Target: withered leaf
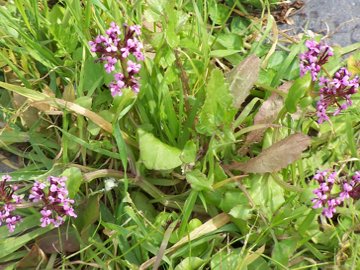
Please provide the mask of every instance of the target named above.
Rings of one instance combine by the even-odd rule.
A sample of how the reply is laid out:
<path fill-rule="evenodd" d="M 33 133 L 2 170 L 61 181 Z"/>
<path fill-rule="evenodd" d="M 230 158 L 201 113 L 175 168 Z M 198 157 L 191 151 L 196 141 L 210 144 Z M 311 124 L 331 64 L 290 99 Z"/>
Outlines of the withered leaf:
<path fill-rule="evenodd" d="M 231 92 L 234 98 L 234 107 L 239 108 L 249 94 L 251 89 L 254 85 L 258 79 L 260 68 L 260 58 L 254 55 L 251 55 L 244 59 L 241 63 L 226 74 L 226 79 L 229 84 Z"/>
<path fill-rule="evenodd" d="M 36 241 L 37 246 L 45 253 L 48 254 L 57 253 L 61 251 L 61 247 L 63 248 L 62 252 L 68 253 L 75 252 L 80 249 L 80 244 L 78 239 L 76 236 L 75 229 L 72 227 L 66 228 L 66 226 L 60 227 L 61 233 L 60 232 L 62 247 L 60 244 L 59 234 L 58 230 L 54 230 L 50 231 L 43 235 L 39 237 Z"/>
<path fill-rule="evenodd" d="M 41 263 L 43 267 L 46 267 L 42 264 L 46 264 L 47 260 L 47 258 L 44 252 L 40 249 L 38 245 L 34 244 L 28 254 L 27 254 L 17 263 L 16 268 L 17 269 L 36 269 L 36 267 L 40 265 Z"/>
<path fill-rule="evenodd" d="M 235 162 L 226 167 L 229 169 L 235 169 L 240 170 L 247 173 L 262 173 L 275 172 L 281 169 L 286 167 L 290 164 L 299 159 L 302 152 L 309 146 L 311 141 L 309 137 L 301 133 L 290 135 L 290 136 L 274 144 L 260 153 L 257 157 L 251 159 L 245 163 L 239 163 Z"/>
<path fill-rule="evenodd" d="M 283 97 L 276 93 L 274 91 L 269 98 L 263 103 L 254 118 L 254 125 L 263 124 L 269 124 L 273 123 L 276 119 L 278 115 L 284 104 Z M 253 142 L 259 142 L 262 138 L 266 128 L 262 128 L 264 129 L 260 129 L 252 131 L 247 135 L 245 145 Z M 293 82 L 286 82 L 277 89 L 282 92 L 287 93 Z"/>

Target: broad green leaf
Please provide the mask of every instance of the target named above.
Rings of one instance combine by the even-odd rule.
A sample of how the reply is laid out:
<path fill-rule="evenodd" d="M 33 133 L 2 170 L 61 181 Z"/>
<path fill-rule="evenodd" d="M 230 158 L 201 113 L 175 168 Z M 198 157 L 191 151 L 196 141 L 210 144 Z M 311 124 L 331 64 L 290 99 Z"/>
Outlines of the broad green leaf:
<path fill-rule="evenodd" d="M 99 217 L 99 204 L 100 196 L 94 195 L 89 198 L 85 201 L 78 207 L 75 210 L 77 217 L 74 221 L 75 224 L 78 231 L 81 235 L 83 240 L 87 239 L 90 227 Z"/>
<path fill-rule="evenodd" d="M 92 99 L 91 97 L 83 96 L 78 98 L 77 98 L 74 103 L 79 105 L 89 110 L 91 110 L 92 104 Z"/>
<path fill-rule="evenodd" d="M 79 83 L 83 86 L 83 91 L 90 97 L 97 87 L 98 87 L 102 84 L 104 80 L 103 71 L 103 65 L 96 63 L 95 62 L 93 57 L 89 57 L 84 63 L 83 72 L 82 82 Z"/>
<path fill-rule="evenodd" d="M 309 89 L 311 85 L 311 77 L 309 73 L 302 77 L 297 79 L 294 83 L 289 90 L 287 97 L 285 101 L 285 106 L 288 112 L 292 113 L 296 112 L 297 108 L 297 106 L 301 98 L 306 94 Z"/>
<path fill-rule="evenodd" d="M 26 233 L 18 237 L 10 237 L 2 239 L 0 239 L 0 258 L 2 258 L 14 252 L 25 245 L 25 244 L 39 236 L 51 230 L 53 228 L 47 227 L 43 228 L 39 228 Z"/>
<path fill-rule="evenodd" d="M 218 57 L 219 58 L 228 56 L 239 53 L 240 51 L 241 50 L 227 49 L 222 49 L 224 50 L 218 49 L 220 50 L 214 50 L 210 52 L 210 56 L 214 57 Z"/>
<path fill-rule="evenodd" d="M 217 131 L 222 128 L 230 127 L 236 112 L 232 105 L 233 99 L 225 82 L 224 77 L 222 73 L 219 69 L 216 69 L 211 72 L 210 78 L 207 84 L 205 101 L 203 106 L 201 109 L 199 117 L 199 124 L 195 127 L 199 133 L 211 136 Z"/>
<path fill-rule="evenodd" d="M 242 191 L 229 191 L 224 194 L 219 206 L 223 211 L 228 213 L 233 217 L 237 219 L 247 220 L 250 216 L 252 211 L 250 206 L 248 200 Z"/>
<path fill-rule="evenodd" d="M 226 75 L 227 82 L 229 83 L 231 92 L 234 97 L 234 106 L 239 109 L 246 98 L 249 94 L 251 89 L 257 81 L 259 76 L 260 66 L 261 61 L 258 57 L 254 55 L 250 55 L 237 66 L 235 67 L 229 72 Z"/>
<path fill-rule="evenodd" d="M 139 191 L 133 191 L 135 192 L 131 192 L 131 197 L 137 209 L 141 211 L 147 219 L 153 222 L 155 219 L 156 214 L 157 216 L 157 212 L 154 207 L 150 202 L 149 204 L 149 198 L 143 193 Z"/>
<path fill-rule="evenodd" d="M 230 10 L 228 6 L 218 3 L 218 1 L 213 1 L 213 3 L 209 4 L 209 14 L 212 21 L 216 24 L 220 25 L 224 24 L 229 14 Z"/>
<path fill-rule="evenodd" d="M 273 213 L 278 210 L 279 207 L 285 202 L 284 193 L 284 189 L 277 184 L 271 177 L 254 175 L 251 179 L 251 187 L 249 192 L 256 206 L 258 206 L 260 210 L 268 216 L 266 217 L 272 217 Z"/>
<path fill-rule="evenodd" d="M 210 264 L 212 270 L 235 269 L 237 269 L 237 267 L 242 259 L 238 250 L 226 251 L 224 251 L 224 250 L 217 253 L 213 256 L 212 256 Z"/>
<path fill-rule="evenodd" d="M 69 193 L 69 197 L 73 199 L 79 190 L 79 188 L 83 181 L 83 177 L 81 172 L 79 168 L 73 167 L 66 169 L 62 174 L 62 175 L 67 177 L 66 185 L 68 189 Z"/>
<path fill-rule="evenodd" d="M 295 252 L 297 243 L 296 239 L 292 238 L 290 238 L 275 243 L 275 245 L 272 252 L 272 259 L 281 264 L 284 266 L 288 266 L 290 256 Z"/>
<path fill-rule="evenodd" d="M 166 144 L 162 142 L 153 135 L 141 129 L 138 130 L 139 137 L 140 159 L 144 164 L 147 169 L 160 170 L 167 170 L 175 168 L 183 164 L 180 158 L 181 150 L 175 147 Z"/>
<path fill-rule="evenodd" d="M 204 174 L 199 170 L 197 169 L 190 172 L 186 173 L 186 177 L 187 181 L 191 185 L 192 189 L 199 191 L 206 190 L 212 190 L 213 179 L 208 179 L 205 174 Z"/>
<path fill-rule="evenodd" d="M 204 262 L 204 260 L 198 257 L 188 257 L 181 261 L 175 268 L 175 270 L 194 270 L 199 269 L 199 268 Z"/>
<path fill-rule="evenodd" d="M 195 143 L 191 140 L 187 141 L 182 152 L 180 157 L 183 162 L 186 163 L 194 163 L 196 159 L 197 149 L 197 147 Z"/>

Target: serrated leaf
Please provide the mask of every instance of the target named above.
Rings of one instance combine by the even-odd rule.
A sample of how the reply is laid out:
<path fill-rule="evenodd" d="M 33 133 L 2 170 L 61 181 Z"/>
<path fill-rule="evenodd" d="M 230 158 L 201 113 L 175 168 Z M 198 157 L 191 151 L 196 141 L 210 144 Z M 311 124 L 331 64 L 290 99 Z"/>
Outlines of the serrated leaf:
<path fill-rule="evenodd" d="M 260 153 L 257 157 L 251 159 L 245 163 L 239 163 L 235 162 L 228 166 L 229 169 L 235 169 L 243 171 L 249 173 L 260 173 L 275 172 L 281 169 L 286 167 L 295 161 L 300 158 L 302 152 L 309 146 L 311 141 L 308 136 L 300 133 L 290 135 L 290 136 L 274 144 Z"/>
<path fill-rule="evenodd" d="M 249 94 L 251 89 L 254 85 L 258 79 L 260 70 L 260 65 L 261 59 L 254 55 L 251 55 L 244 59 L 241 63 L 226 74 L 226 78 L 229 84 L 231 92 L 234 98 L 234 106 L 239 109 L 244 101 Z"/>
<path fill-rule="evenodd" d="M 140 159 L 144 164 L 147 169 L 160 170 L 167 170 L 175 168 L 183 164 L 180 158 L 181 150 L 172 146 L 166 144 L 162 142 L 158 139 L 152 134 L 148 133 L 141 129 L 138 130 L 139 137 L 140 155 Z"/>
<path fill-rule="evenodd" d="M 233 99 L 225 82 L 223 74 L 219 69 L 216 69 L 211 72 L 210 78 L 207 84 L 205 101 L 199 115 L 199 124 L 195 127 L 199 133 L 211 136 L 215 132 L 222 128 L 230 126 L 235 115 L 235 111 L 232 105 Z"/>

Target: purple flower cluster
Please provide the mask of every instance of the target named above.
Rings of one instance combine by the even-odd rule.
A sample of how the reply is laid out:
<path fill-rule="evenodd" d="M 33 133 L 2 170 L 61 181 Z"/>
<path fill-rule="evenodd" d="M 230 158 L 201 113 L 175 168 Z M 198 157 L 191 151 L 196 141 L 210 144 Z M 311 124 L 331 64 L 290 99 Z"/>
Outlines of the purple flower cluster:
<path fill-rule="evenodd" d="M 355 172 L 354 176 L 349 180 L 345 178 L 339 179 L 338 180 L 336 172 L 330 172 L 330 170 L 326 170 L 322 171 L 318 171 L 313 178 L 319 183 L 319 187 L 312 192 L 317 196 L 312 200 L 313 204 L 313 208 L 323 208 L 322 214 L 328 218 L 332 218 L 336 211 L 336 207 L 340 205 L 347 199 L 351 197 L 357 199 L 360 187 L 360 172 Z M 337 194 L 332 194 L 332 190 L 334 186 L 340 186 L 341 192 Z"/>
<path fill-rule="evenodd" d="M 37 181 L 35 181 L 30 194 L 29 199 L 34 202 L 42 202 L 44 206 L 40 212 L 42 216 L 40 220 L 42 228 L 52 224 L 57 227 L 64 223 L 64 219 L 66 216 L 73 217 L 77 217 L 72 206 L 74 204 L 74 200 L 68 198 L 68 191 L 66 187 L 66 177 L 59 177 L 49 176 L 47 184 Z"/>
<path fill-rule="evenodd" d="M 351 96 L 352 94 L 356 93 L 359 86 L 359 79 L 358 75 L 351 79 L 351 75 L 345 67 L 341 67 L 333 76 L 332 78 L 322 77 L 318 78 L 318 75 L 323 65 L 328 61 L 329 57 L 333 56 L 333 51 L 331 47 L 323 42 L 318 43 L 318 42 L 309 39 L 305 44 L 308 49 L 306 52 L 300 55 L 300 75 L 302 76 L 309 71 L 314 82 L 318 80 L 321 87 L 320 92 L 320 99 L 317 103 L 316 107 L 317 111 L 318 123 L 322 123 L 329 120 L 328 111 L 332 105 L 336 105 L 337 109 L 331 114 L 335 116 L 352 105 Z"/>
<path fill-rule="evenodd" d="M 145 60 L 142 52 L 143 46 L 137 37 L 141 35 L 140 26 L 135 25 L 131 26 L 124 24 L 124 34 L 123 39 L 120 38 L 121 32 L 119 26 L 114 22 L 112 22 L 109 29 L 105 31 L 107 36 L 99 35 L 94 40 L 89 42 L 92 52 L 99 54 L 99 61 L 104 63 L 104 67 L 107 73 L 115 72 L 115 65 L 119 62 L 122 69 L 122 73 L 114 73 L 114 80 L 109 85 L 112 96 L 121 95 L 124 88 L 131 88 L 135 93 L 139 93 L 139 83 L 137 75 L 139 73 L 141 66 L 138 62 Z"/>
<path fill-rule="evenodd" d="M 5 175 L 4 177 L 3 175 L 0 185 L 0 227 L 2 224 L 6 224 L 10 232 L 13 232 L 17 223 L 21 221 L 21 217 L 19 215 L 15 215 L 13 212 L 16 208 L 16 203 L 21 203 L 21 197 L 13 193 L 17 190 L 17 186 L 13 185 L 6 185 L 6 182 L 11 180 L 11 177 L 9 175 Z"/>
<path fill-rule="evenodd" d="M 52 224 L 57 227 L 63 224 L 66 216 L 73 217 L 77 217 L 73 208 L 74 200 L 68 198 L 68 191 L 66 187 L 66 177 L 57 177 L 51 176 L 47 178 L 48 182 L 44 183 L 35 180 L 30 192 L 29 199 L 32 202 L 41 204 L 42 208 L 40 212 L 42 216 L 40 220 L 42 228 Z M 6 224 L 10 232 L 13 232 L 17 223 L 21 221 L 21 217 L 13 213 L 16 209 L 23 201 L 20 196 L 14 193 L 18 189 L 16 185 L 12 185 L 6 183 L 12 179 L 9 175 L 5 175 L 0 182 L 0 226 Z"/>
<path fill-rule="evenodd" d="M 327 62 L 329 57 L 333 55 L 333 51 L 330 46 L 322 42 L 319 43 L 313 40 L 307 40 L 305 44 L 308 49 L 304 54 L 300 54 L 300 75 L 303 76 L 308 72 L 310 72 L 312 77 L 312 81 L 316 81 L 319 73 L 321 69 L 321 66 Z"/>
<path fill-rule="evenodd" d="M 318 122 L 321 123 L 329 120 L 327 113 L 328 107 L 334 104 L 338 107 L 333 114 L 334 116 L 338 114 L 353 104 L 350 98 L 352 94 L 356 93 L 359 86 L 359 77 L 357 76 L 350 80 L 351 75 L 348 70 L 344 66 L 336 72 L 331 80 L 322 76 L 319 81 L 319 85 L 323 86 L 320 90 L 320 99 L 317 103 L 317 110 Z M 345 101 L 342 104 L 340 103 L 343 99 Z"/>

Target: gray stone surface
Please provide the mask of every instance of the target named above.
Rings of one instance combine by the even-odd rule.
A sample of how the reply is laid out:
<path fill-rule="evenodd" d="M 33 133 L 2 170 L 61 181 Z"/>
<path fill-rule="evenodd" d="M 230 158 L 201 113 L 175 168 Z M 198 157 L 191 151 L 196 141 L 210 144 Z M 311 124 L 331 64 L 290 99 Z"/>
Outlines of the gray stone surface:
<path fill-rule="evenodd" d="M 316 33 L 319 33 L 324 35 L 328 35 L 330 43 L 345 46 L 360 41 L 360 0 L 304 0 L 305 4 L 302 9 L 298 10 L 295 15 L 290 18 L 294 20 L 295 25 L 291 25 L 283 26 L 282 29 L 291 29 L 292 34 L 303 32 L 306 28 Z"/>

